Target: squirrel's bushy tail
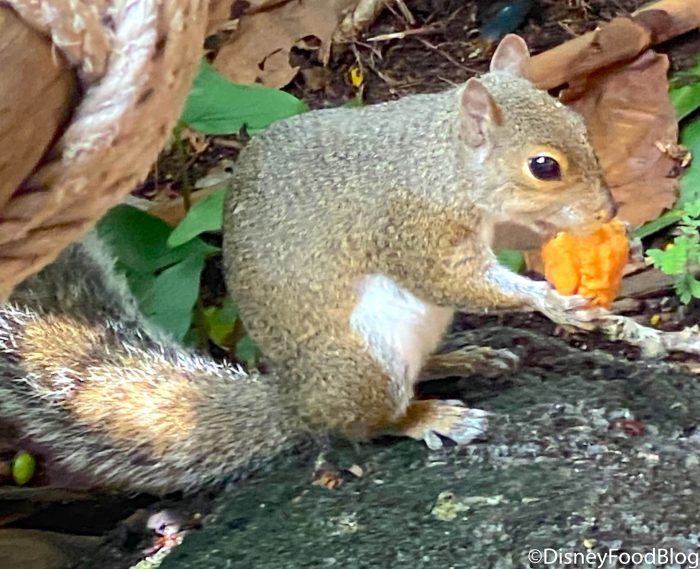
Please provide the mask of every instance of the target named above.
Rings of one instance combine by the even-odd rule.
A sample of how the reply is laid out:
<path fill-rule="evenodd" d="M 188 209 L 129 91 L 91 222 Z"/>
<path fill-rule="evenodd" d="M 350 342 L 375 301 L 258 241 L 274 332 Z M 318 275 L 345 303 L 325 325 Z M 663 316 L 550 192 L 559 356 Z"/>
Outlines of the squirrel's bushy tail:
<path fill-rule="evenodd" d="M 255 377 L 194 355 L 152 332 L 136 311 L 123 283 L 115 276 L 99 247 L 94 244 L 73 246 L 54 265 L 28 281 L 0 311 L 0 418 L 13 424 L 48 461 L 74 477 L 76 482 L 161 493 L 199 487 L 247 472 L 299 440 L 301 432 L 275 377 Z"/>

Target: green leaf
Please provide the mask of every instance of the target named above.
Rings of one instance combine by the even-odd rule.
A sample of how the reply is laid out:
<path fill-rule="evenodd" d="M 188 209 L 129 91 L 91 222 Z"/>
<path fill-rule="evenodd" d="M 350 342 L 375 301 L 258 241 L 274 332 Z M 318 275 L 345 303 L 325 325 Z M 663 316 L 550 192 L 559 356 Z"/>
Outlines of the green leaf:
<path fill-rule="evenodd" d="M 231 350 L 239 361 L 243 363 L 250 369 L 256 366 L 261 353 L 254 341 L 245 332 L 245 328 L 238 319 L 238 309 L 231 300 L 227 299 L 221 307 L 215 306 L 207 307 L 204 311 L 208 333 L 209 337 L 219 346 L 226 350 Z"/>
<path fill-rule="evenodd" d="M 639 238 L 643 238 L 653 234 L 674 224 L 682 218 L 684 212 L 679 209 L 673 209 L 666 212 L 657 218 L 644 224 L 633 232 L 633 236 Z"/>
<path fill-rule="evenodd" d="M 693 298 L 700 298 L 700 284 L 694 276 L 688 273 L 685 273 L 677 278 L 674 284 L 675 289 L 680 299 L 684 304 L 688 304 Z"/>
<path fill-rule="evenodd" d="M 186 102 L 181 120 L 189 126 L 206 134 L 237 134 L 244 125 L 251 133 L 264 128 L 275 121 L 293 116 L 310 110 L 306 104 L 289 93 L 279 90 L 257 85 L 240 85 L 232 83 L 222 76 L 208 62 L 202 61 Z"/>
<path fill-rule="evenodd" d="M 698 200 L 687 202 L 685 203 L 683 209 L 684 212 L 683 223 L 692 224 L 690 225 L 697 223 L 700 218 L 700 199 L 696 199 Z"/>
<path fill-rule="evenodd" d="M 246 367 L 250 369 L 254 368 L 257 364 L 261 353 L 258 347 L 249 335 L 244 335 L 237 343 L 235 352 L 237 359 L 245 363 Z"/>
<path fill-rule="evenodd" d="M 674 75 L 669 93 L 670 98 L 675 109 L 678 121 L 680 121 L 690 115 L 700 107 L 700 57 L 698 57 L 694 66 L 689 69 Z"/>
<path fill-rule="evenodd" d="M 212 193 L 194 204 L 187 213 L 185 217 L 172 232 L 167 241 L 168 246 L 172 248 L 186 243 L 204 232 L 221 230 L 223 221 L 223 212 L 225 193 L 223 188 Z"/>
<path fill-rule="evenodd" d="M 645 253 L 652 261 L 655 267 L 659 269 L 664 273 L 668 275 L 679 275 L 684 273 L 687 267 L 688 253 L 687 243 L 679 237 L 674 240 L 674 244 L 664 250 L 656 249 L 650 249 Z"/>
<path fill-rule="evenodd" d="M 521 272 L 525 266 L 524 256 L 521 251 L 509 249 L 503 249 L 496 252 L 496 256 L 499 262 L 500 263 L 516 273 Z"/>
<path fill-rule="evenodd" d="M 212 306 L 205 308 L 204 313 L 209 337 L 219 346 L 225 349 L 229 349 L 229 337 L 233 334 L 238 314 L 237 306 L 227 297 L 222 306 Z"/>
<path fill-rule="evenodd" d="M 133 271 L 144 273 L 153 272 L 178 262 L 190 256 L 203 256 L 218 252 L 218 248 L 207 244 L 200 240 L 193 240 L 177 248 L 169 248 L 168 241 L 172 228 L 165 222 L 137 208 L 125 205 L 119 205 L 108 212 L 98 225 L 98 233 L 119 261 Z"/>
<path fill-rule="evenodd" d="M 676 291 L 682 303 L 687 304 L 692 300 L 692 296 L 689 290 L 684 285 L 680 286 L 676 286 Z"/>
<path fill-rule="evenodd" d="M 689 276 L 689 281 L 688 283 L 689 287 L 688 287 L 691 294 L 694 298 L 700 298 L 700 281 L 696 278 L 690 275 Z"/>
<path fill-rule="evenodd" d="M 691 163 L 682 176 L 680 183 L 680 196 L 677 207 L 684 207 L 685 204 L 700 199 L 700 117 L 698 119 L 689 124 L 682 129 L 680 139 L 681 144 L 689 149 L 694 158 Z"/>
<path fill-rule="evenodd" d="M 124 272 L 132 292 L 145 316 L 180 341 L 184 338 L 192 322 L 192 310 L 199 293 L 200 275 L 207 257 L 220 250 L 195 237 L 174 248 L 167 246 L 172 230 L 165 222 L 131 206 L 122 205 L 112 209 L 98 226 L 98 233 L 105 241 L 117 259 L 117 269 Z"/>
<path fill-rule="evenodd" d="M 186 258 L 161 272 L 150 281 L 150 286 L 140 291 L 143 295 L 140 300 L 141 309 L 151 322 L 168 331 L 178 342 L 183 340 L 192 323 L 193 309 L 198 298 L 200 285 L 200 277 L 205 261 L 205 257 L 192 255 Z"/>

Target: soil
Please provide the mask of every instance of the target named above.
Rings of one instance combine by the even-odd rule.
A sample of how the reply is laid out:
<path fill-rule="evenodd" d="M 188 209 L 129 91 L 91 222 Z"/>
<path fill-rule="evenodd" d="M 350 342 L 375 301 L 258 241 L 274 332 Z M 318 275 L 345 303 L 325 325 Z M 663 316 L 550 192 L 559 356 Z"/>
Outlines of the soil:
<path fill-rule="evenodd" d="M 638 350 L 594 334 L 566 333 L 538 315 L 463 316 L 457 320 L 458 341 L 511 349 L 521 358 L 520 370 L 499 378 L 455 378 L 420 387 L 424 396 L 458 397 L 493 414 L 488 438 L 466 448 L 430 452 L 416 442 L 387 440 L 355 448 L 338 441 L 326 449 L 326 461 L 342 473 L 340 487 L 334 490 L 312 485 L 314 452 L 287 456 L 250 479 L 219 492 L 167 497 L 72 493 L 56 495 L 39 488 L 0 487 L 0 558 L 2 567 L 33 567 L 24 553 L 4 558 L 2 530 L 41 529 L 52 548 L 59 544 L 68 561 L 58 567 L 125 569 L 144 557 L 144 550 L 164 541 L 143 529 L 149 514 L 165 510 L 179 513 L 185 526 L 200 526 L 164 560 L 163 568 L 404 567 L 408 568 L 537 567 L 527 559 L 527 550 L 549 548 L 581 552 L 646 551 L 653 547 L 674 547 L 680 552 L 695 552 L 700 534 L 700 460 L 700 437 L 696 433 L 700 394 L 695 375 L 667 363 L 640 361 Z M 315 108 L 344 104 L 358 95 L 348 78 L 350 67 L 359 66 L 365 79 L 361 97 L 370 104 L 414 93 L 442 90 L 486 69 L 490 53 L 478 39 L 479 3 L 460 0 L 405 0 L 415 22 L 411 26 L 397 9 L 387 10 L 354 45 L 337 50 L 329 72 L 322 72 L 313 51 L 295 53 L 304 70 L 288 88 Z M 541 0 L 518 31 L 537 53 L 640 6 L 642 0 Z M 183 158 L 166 151 L 139 195 L 151 197 L 164 187 L 179 192 L 185 166 L 190 179 L 197 179 L 223 159 L 235 159 L 238 150 L 228 137 L 212 138 L 205 152 Z M 636 305 L 640 319 L 664 310 L 668 327 L 700 322 L 697 306 L 683 309 L 660 295 Z M 664 45 L 674 68 L 686 68 L 700 51 L 700 33 L 695 32 Z M 210 297 L 219 298 L 221 277 L 216 259 L 205 272 L 204 284 Z M 427 31 L 398 40 L 370 42 L 370 38 L 410 28 Z M 349 476 L 346 469 L 355 463 L 362 468 L 362 477 Z M 39 569 L 53 567 L 50 556 L 34 565 Z M 689 358 L 676 358 L 677 362 L 688 366 Z"/>

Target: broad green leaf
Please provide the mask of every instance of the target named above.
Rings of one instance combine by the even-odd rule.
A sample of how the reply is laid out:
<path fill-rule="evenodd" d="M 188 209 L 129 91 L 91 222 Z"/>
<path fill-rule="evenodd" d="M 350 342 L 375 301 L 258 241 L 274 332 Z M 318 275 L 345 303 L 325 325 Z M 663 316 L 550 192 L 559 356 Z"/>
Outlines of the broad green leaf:
<path fill-rule="evenodd" d="M 687 304 L 694 298 L 700 298 L 700 282 L 691 274 L 687 272 L 677 278 L 674 284 L 676 292 L 683 303 Z"/>
<path fill-rule="evenodd" d="M 194 204 L 184 218 L 172 232 L 167 241 L 168 246 L 172 248 L 182 245 L 204 232 L 221 230 L 223 221 L 223 210 L 225 194 L 225 190 L 223 188 L 212 193 Z"/>
<path fill-rule="evenodd" d="M 675 73 L 669 93 L 670 98 L 675 109 L 678 121 L 682 120 L 700 108 L 700 56 L 694 66 L 686 71 Z"/>
<path fill-rule="evenodd" d="M 679 284 L 677 283 L 676 287 L 676 291 L 682 303 L 689 304 L 692 299 L 692 295 L 689 289 L 685 285 L 684 281 L 681 282 L 684 284 Z"/>
<path fill-rule="evenodd" d="M 518 273 L 524 269 L 525 265 L 524 257 L 521 251 L 509 249 L 503 249 L 496 252 L 496 256 L 499 262 L 500 263 L 508 268 L 512 271 Z"/>
<path fill-rule="evenodd" d="M 170 248 L 167 243 L 172 230 L 166 223 L 136 208 L 122 205 L 111 210 L 98 226 L 98 232 L 108 245 L 117 259 L 117 269 L 124 272 L 132 292 L 145 316 L 179 340 L 184 338 L 192 322 L 192 309 L 198 297 L 200 277 L 206 257 L 220 250 L 195 237 L 175 248 Z"/>
<path fill-rule="evenodd" d="M 141 309 L 151 322 L 166 330 L 178 341 L 182 341 L 191 325 L 193 310 L 199 294 L 200 276 L 204 266 L 205 257 L 192 255 L 159 273 L 151 282 L 140 302 Z"/>
<path fill-rule="evenodd" d="M 646 223 L 634 231 L 632 236 L 639 238 L 644 238 L 674 224 L 680 220 L 683 215 L 683 211 L 678 209 L 673 209 Z"/>
<path fill-rule="evenodd" d="M 167 242 L 172 229 L 163 221 L 137 208 L 125 205 L 119 205 L 108 212 L 98 225 L 98 234 L 105 241 L 116 258 L 124 265 L 135 271 L 143 273 L 154 272 L 191 256 L 201 257 L 218 252 L 218 248 L 207 244 L 198 239 L 192 240 L 177 248 L 169 248 Z"/>
<path fill-rule="evenodd" d="M 153 287 L 156 276 L 154 273 L 148 272 L 141 272 L 135 271 L 129 267 L 118 261 L 116 265 L 116 269 L 121 272 L 123 272 L 126 277 L 130 290 L 138 302 L 150 294 Z"/>
<path fill-rule="evenodd" d="M 694 158 L 688 168 L 684 173 L 680 182 L 680 197 L 677 205 L 682 208 L 684 204 L 700 199 L 700 117 L 698 119 L 689 124 L 682 129 L 681 134 L 680 141 L 682 145 L 689 149 Z"/>
<path fill-rule="evenodd" d="M 302 101 L 290 94 L 280 90 L 257 85 L 244 85 L 234 84 L 222 76 L 209 64 L 202 61 L 186 102 L 181 119 L 187 125 L 206 134 L 236 134 L 245 126 L 250 133 L 264 128 L 275 121 L 308 111 L 308 106 Z"/>

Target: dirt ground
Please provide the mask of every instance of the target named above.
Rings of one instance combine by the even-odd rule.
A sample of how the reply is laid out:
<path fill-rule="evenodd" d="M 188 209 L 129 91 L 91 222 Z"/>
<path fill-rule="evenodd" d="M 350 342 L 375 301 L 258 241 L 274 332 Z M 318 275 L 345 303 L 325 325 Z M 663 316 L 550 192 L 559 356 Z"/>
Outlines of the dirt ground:
<path fill-rule="evenodd" d="M 363 476 L 341 475 L 344 482 L 336 491 L 312 485 L 315 451 L 284 457 L 266 471 L 221 493 L 207 492 L 185 498 L 48 492 L 32 487 L 11 495 L 0 490 L 0 526 L 51 532 L 47 544 L 66 553 L 62 567 L 125 569 L 138 561 L 157 540 L 142 528 L 151 512 L 176 511 L 194 527 L 185 542 L 166 558 L 163 568 L 404 567 L 410 568 L 537 567 L 526 559 L 531 548 L 603 552 L 614 548 L 631 552 L 666 546 L 690 553 L 700 538 L 699 437 L 696 433 L 700 387 L 687 369 L 694 361 L 676 356 L 670 364 L 639 361 L 639 351 L 595 334 L 568 334 L 537 315 L 463 316 L 456 322 L 462 339 L 496 347 L 512 347 L 521 359 L 521 369 L 503 378 L 457 378 L 422 387 L 424 395 L 457 396 L 493 414 L 488 438 L 465 449 L 430 452 L 415 442 L 384 441 L 355 448 L 336 442 L 325 458 L 340 471 L 357 463 Z M 358 41 L 335 56 L 329 70 L 321 69 L 312 50 L 296 52 L 304 70 L 288 89 L 315 108 L 343 104 L 357 95 L 348 80 L 348 69 L 359 64 L 365 78 L 362 98 L 371 104 L 413 93 L 441 90 L 487 69 L 488 55 L 477 42 L 479 5 L 462 0 L 406 0 L 417 27 L 428 31 L 399 40 L 369 41 L 373 37 L 407 28 L 402 15 L 387 10 Z M 642 0 L 542 0 L 518 31 L 536 53 L 595 27 L 598 22 L 637 8 Z M 662 311 L 669 328 L 700 321 L 698 307 L 682 308 L 666 291 L 638 301 L 633 310 L 643 318 Z M 237 150 L 221 138 L 190 163 L 189 176 L 194 180 L 223 158 L 235 158 Z M 687 67 L 700 50 L 700 33 L 693 33 L 664 46 L 675 68 Z M 148 195 L 165 183 L 178 190 L 180 171 L 166 154 L 139 194 Z M 221 294 L 215 261 L 206 272 L 205 284 L 214 295 Z M 672 367 L 682 359 L 686 367 Z"/>

